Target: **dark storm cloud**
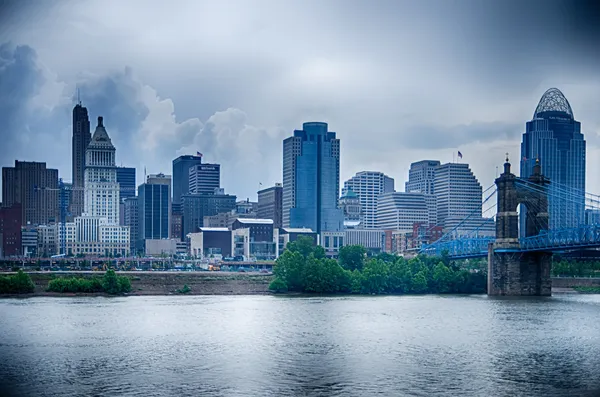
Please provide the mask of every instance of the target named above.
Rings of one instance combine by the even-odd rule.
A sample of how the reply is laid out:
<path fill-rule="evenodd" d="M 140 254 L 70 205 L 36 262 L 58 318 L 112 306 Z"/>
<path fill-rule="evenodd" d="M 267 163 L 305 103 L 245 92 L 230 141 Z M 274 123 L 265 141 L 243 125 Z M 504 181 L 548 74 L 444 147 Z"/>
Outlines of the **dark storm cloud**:
<path fill-rule="evenodd" d="M 81 81 L 77 85 L 82 103 L 88 110 L 92 133 L 97 123 L 97 117 L 102 115 L 106 127 L 111 133 L 111 139 L 118 140 L 129 145 L 134 143 L 135 136 L 140 129 L 143 121 L 149 113 L 149 109 L 141 100 L 139 96 L 142 86 L 140 82 L 135 80 L 131 69 L 126 67 L 124 71 L 113 71 L 101 76 L 91 76 Z M 74 95 L 73 102 L 77 99 Z"/>
<path fill-rule="evenodd" d="M 28 101 L 38 93 L 45 81 L 43 74 L 37 65 L 35 51 L 27 46 L 15 46 L 10 43 L 2 43 L 0 47 L 0 130 L 2 141 L 0 148 L 0 159 L 8 158 L 20 144 L 22 135 L 27 127 L 24 121 L 28 119 Z"/>

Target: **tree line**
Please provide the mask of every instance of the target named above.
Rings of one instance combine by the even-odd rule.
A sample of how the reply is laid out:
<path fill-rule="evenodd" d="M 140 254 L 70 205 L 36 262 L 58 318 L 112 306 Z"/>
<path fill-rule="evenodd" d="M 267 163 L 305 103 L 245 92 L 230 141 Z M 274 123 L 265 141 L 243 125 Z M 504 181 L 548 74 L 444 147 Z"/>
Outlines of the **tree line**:
<path fill-rule="evenodd" d="M 404 258 L 384 253 L 372 258 L 367 258 L 365 248 L 357 245 L 344 246 L 340 249 L 338 260 L 327 258 L 322 247 L 313 245 L 313 240 L 306 237 L 300 237 L 295 241 L 289 243 L 283 253 L 276 261 L 274 268 L 275 277 L 269 286 L 270 291 L 279 292 L 293 291 L 311 293 L 387 294 L 464 293 L 485 293 L 487 286 L 485 269 L 470 269 L 464 268 L 449 260 L 447 256 L 435 257 L 418 256 L 408 260 Z"/>

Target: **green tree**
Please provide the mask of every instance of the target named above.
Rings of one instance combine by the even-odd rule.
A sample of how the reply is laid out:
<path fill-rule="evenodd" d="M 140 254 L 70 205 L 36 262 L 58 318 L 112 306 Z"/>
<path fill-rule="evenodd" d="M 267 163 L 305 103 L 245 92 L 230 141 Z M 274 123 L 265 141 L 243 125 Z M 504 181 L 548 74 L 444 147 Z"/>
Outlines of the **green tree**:
<path fill-rule="evenodd" d="M 102 284 L 104 292 L 111 294 L 117 294 L 121 292 L 120 287 L 119 280 L 114 270 L 108 269 L 104 275 Z"/>
<path fill-rule="evenodd" d="M 119 275 L 118 280 L 119 293 L 129 293 L 131 290 L 131 282 L 129 278 L 124 276 L 120 276 Z M 185 289 L 186 285 L 184 285 Z"/>
<path fill-rule="evenodd" d="M 299 236 L 296 240 L 287 244 L 286 249 L 292 252 L 298 252 L 305 258 L 309 256 L 310 254 L 314 252 L 315 246 L 313 238 L 306 236 Z"/>
<path fill-rule="evenodd" d="M 421 271 L 413 275 L 411 286 L 411 292 L 415 293 L 420 294 L 427 292 L 428 288 L 427 278 L 424 271 Z"/>
<path fill-rule="evenodd" d="M 25 293 L 29 293 L 34 292 L 35 286 L 28 273 L 24 273 L 20 268 L 17 273 L 18 274 L 6 276 L 0 276 L 0 293 L 18 294 Z"/>
<path fill-rule="evenodd" d="M 434 267 L 433 273 L 433 285 L 435 293 L 447 293 L 451 290 L 454 280 L 454 275 L 452 271 L 441 261 Z"/>
<path fill-rule="evenodd" d="M 359 294 L 363 291 L 362 290 L 363 277 L 361 272 L 357 270 L 354 270 L 351 274 L 351 292 L 354 294 Z"/>
<path fill-rule="evenodd" d="M 386 263 L 380 260 L 374 259 L 368 261 L 364 267 L 362 274 L 363 278 L 362 279 L 363 292 L 370 293 L 379 294 L 387 292 L 388 288 L 389 269 Z"/>
<path fill-rule="evenodd" d="M 281 293 L 286 292 L 288 291 L 288 287 L 286 283 L 282 280 L 279 278 L 274 278 L 269 285 L 268 289 L 276 293 Z"/>
<path fill-rule="evenodd" d="M 286 250 L 277 259 L 273 271 L 274 275 L 286 283 L 290 291 L 302 291 L 303 283 L 303 271 L 306 259 L 299 251 Z"/>
<path fill-rule="evenodd" d="M 366 251 L 364 247 L 360 245 L 348 245 L 340 248 L 338 257 L 339 263 L 343 268 L 352 271 L 356 269 L 361 271 L 363 268 L 366 255 Z"/>
<path fill-rule="evenodd" d="M 396 293 L 408 293 L 411 291 L 412 279 L 412 274 L 409 266 L 407 261 L 403 257 L 398 257 L 396 261 L 390 264 L 389 269 L 389 275 L 388 286 L 390 291 Z"/>

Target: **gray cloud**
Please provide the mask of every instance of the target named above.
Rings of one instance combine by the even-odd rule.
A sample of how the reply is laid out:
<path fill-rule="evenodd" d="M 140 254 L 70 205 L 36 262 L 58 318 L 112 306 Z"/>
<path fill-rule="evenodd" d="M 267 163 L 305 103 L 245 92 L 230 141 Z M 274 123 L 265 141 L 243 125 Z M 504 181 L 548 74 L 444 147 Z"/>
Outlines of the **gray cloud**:
<path fill-rule="evenodd" d="M 93 126 L 98 115 L 103 115 L 109 132 L 118 146 L 118 161 L 152 172 L 170 172 L 170 162 L 177 154 L 203 152 L 206 160 L 223 163 L 223 181 L 227 190 L 245 197 L 255 193 L 258 182 L 269 183 L 281 180 L 281 139 L 309 120 L 327 121 L 342 141 L 342 179 L 362 169 L 380 169 L 394 177 L 401 187 L 409 162 L 437 156 L 447 162 L 459 147 L 484 185 L 488 185 L 507 150 L 518 158 L 520 136 L 542 93 L 553 85 L 561 89 L 570 101 L 587 137 L 590 167 L 600 142 L 599 92 L 600 86 L 597 6 L 590 2 L 511 0 L 503 2 L 425 0 L 421 2 L 382 0 L 375 5 L 356 0 L 279 2 L 274 0 L 220 2 L 180 0 L 175 8 L 163 2 L 111 2 L 91 0 L 48 6 L 41 13 L 26 5 L 11 13 L 19 22 L 0 29 L 15 43 L 27 43 L 39 53 L 12 84 L 22 84 L 22 99 L 12 112 L 0 112 L 3 139 L 10 158 L 0 157 L 3 164 L 12 162 L 14 157 L 45 159 L 69 178 L 70 114 L 76 86 L 81 87 L 82 101 L 89 108 Z M 588 186 L 600 185 L 591 175 Z"/>

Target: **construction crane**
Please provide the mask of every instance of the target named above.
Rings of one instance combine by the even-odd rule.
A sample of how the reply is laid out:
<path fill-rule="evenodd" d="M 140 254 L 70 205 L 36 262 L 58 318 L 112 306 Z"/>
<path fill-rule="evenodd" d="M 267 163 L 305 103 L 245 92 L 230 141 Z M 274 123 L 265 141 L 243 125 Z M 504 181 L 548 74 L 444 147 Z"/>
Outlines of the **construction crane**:
<path fill-rule="evenodd" d="M 59 191 L 60 225 L 59 233 L 60 239 L 60 255 L 65 256 L 66 254 L 66 217 L 72 215 L 69 211 L 70 197 L 72 196 L 67 192 L 74 191 L 84 191 L 85 187 L 74 187 L 70 184 L 64 182 L 62 178 L 59 178 L 58 188 L 39 187 L 34 184 L 34 192 L 41 191 Z M 136 192 L 136 187 L 132 188 L 119 188 L 119 191 L 131 191 Z"/>

